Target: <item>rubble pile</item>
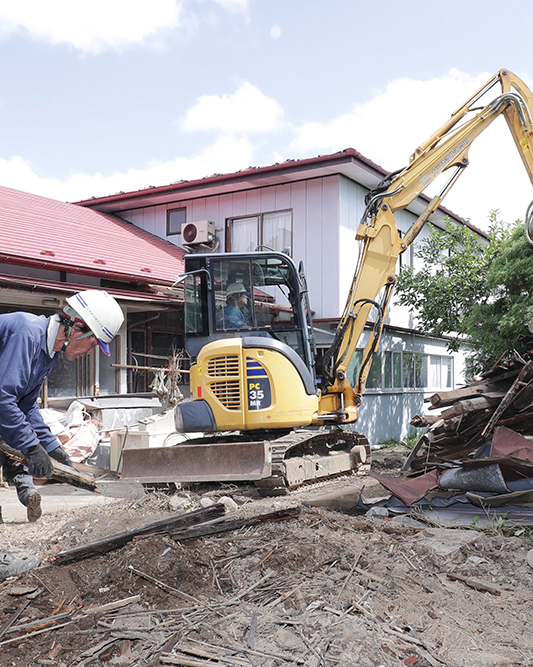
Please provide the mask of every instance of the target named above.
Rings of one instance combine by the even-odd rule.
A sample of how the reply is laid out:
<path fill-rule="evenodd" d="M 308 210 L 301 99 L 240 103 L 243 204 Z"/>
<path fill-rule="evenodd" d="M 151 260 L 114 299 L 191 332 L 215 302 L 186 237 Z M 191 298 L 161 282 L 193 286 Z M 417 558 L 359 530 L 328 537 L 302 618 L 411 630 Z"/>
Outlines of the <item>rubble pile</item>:
<path fill-rule="evenodd" d="M 417 457 L 412 457 L 409 462 L 412 468 L 420 470 L 429 462 L 436 463 L 443 459 L 454 459 L 468 456 L 490 438 L 496 425 L 501 425 L 527 436 L 533 436 L 533 359 L 524 359 L 516 353 L 509 353 L 501 359 L 477 381 L 457 390 L 437 393 L 430 397 L 431 409 L 444 409 L 438 416 L 429 415 L 413 417 L 411 424 L 417 427 L 428 427 L 419 444 L 426 444 L 429 451 Z"/>
<path fill-rule="evenodd" d="M 431 408 L 443 410 L 438 416 L 429 415 L 413 417 L 411 425 L 427 428 L 402 467 L 404 478 L 369 473 L 393 494 L 393 498 L 379 503 L 393 511 L 406 511 L 415 507 L 440 522 L 465 524 L 478 521 L 480 513 L 484 522 L 497 520 L 533 526 L 533 358 L 524 358 L 513 352 L 505 355 L 477 381 L 457 390 L 437 393 L 430 397 Z"/>
<path fill-rule="evenodd" d="M 242 495 L 237 487 L 232 494 L 236 509 L 212 521 L 200 507 L 208 498 L 217 501 L 206 509 L 218 511 L 222 496 L 190 494 L 191 511 L 171 512 L 161 496 L 80 511 L 70 517 L 32 524 L 21 537 L 19 524 L 4 524 L 4 542 L 29 545 L 28 532 L 39 542 L 41 566 L 0 583 L 0 667 L 99 667 L 176 665 L 202 667 L 399 667 L 522 667 L 533 663 L 533 637 L 529 629 L 532 612 L 533 567 L 528 561 L 531 542 L 522 537 L 506 537 L 474 530 L 448 530 L 371 517 L 343 514 L 307 504 L 318 492 L 301 491 L 286 499 L 271 501 Z M 175 531 L 178 523 L 196 532 Z"/>

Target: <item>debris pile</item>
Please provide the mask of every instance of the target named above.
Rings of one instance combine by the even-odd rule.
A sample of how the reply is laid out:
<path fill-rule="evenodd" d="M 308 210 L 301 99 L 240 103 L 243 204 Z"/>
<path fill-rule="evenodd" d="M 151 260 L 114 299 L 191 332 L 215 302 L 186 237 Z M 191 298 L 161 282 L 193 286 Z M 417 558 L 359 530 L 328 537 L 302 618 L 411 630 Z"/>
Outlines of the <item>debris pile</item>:
<path fill-rule="evenodd" d="M 395 507 L 397 511 L 415 506 L 442 522 L 471 523 L 475 516 L 478 521 L 481 508 L 485 521 L 498 520 L 533 525 L 533 359 L 525 359 L 513 352 L 505 355 L 477 381 L 457 390 L 437 393 L 430 397 L 431 409 L 443 409 L 438 416 L 429 415 L 413 417 L 411 425 L 427 428 L 402 467 L 409 480 L 370 473 L 395 496 L 382 504 L 390 508 Z"/>
<path fill-rule="evenodd" d="M 353 667 L 398 667 L 518 667 L 533 662 L 533 638 L 527 630 L 533 607 L 530 592 L 533 585 L 533 569 L 527 563 L 528 544 L 521 538 L 464 530 L 416 527 L 401 522 L 336 513 L 287 500 L 271 502 L 235 495 L 239 509 L 213 520 L 201 509 L 161 516 L 147 524 L 147 514 L 159 499 L 155 496 L 123 507 L 107 506 L 74 517 L 65 524 L 50 521 L 41 566 L 0 585 L 0 667 L 98 667 L 177 665 L 203 667 Z M 3 528 L 20 541 L 19 527 L 9 523 Z M 218 502 L 206 509 L 219 513 L 220 498 Z M 193 507 L 208 498 L 190 498 Z M 205 533 L 200 538 L 189 531 L 198 529 Z M 87 549 L 97 543 L 110 548 Z M 67 542 L 70 548 L 56 551 Z"/>
<path fill-rule="evenodd" d="M 441 458 L 454 459 L 468 456 L 490 438 L 496 425 L 503 425 L 526 436 L 533 436 L 533 359 L 525 360 L 514 352 L 503 357 L 477 381 L 457 390 L 436 393 L 428 399 L 431 404 L 431 409 L 444 409 L 438 416 L 429 415 L 413 417 L 411 424 L 417 427 L 428 427 L 419 444 L 426 444 L 429 451 L 416 458 L 412 457 L 409 463 L 413 469 L 422 469 L 428 462 L 437 463 Z"/>

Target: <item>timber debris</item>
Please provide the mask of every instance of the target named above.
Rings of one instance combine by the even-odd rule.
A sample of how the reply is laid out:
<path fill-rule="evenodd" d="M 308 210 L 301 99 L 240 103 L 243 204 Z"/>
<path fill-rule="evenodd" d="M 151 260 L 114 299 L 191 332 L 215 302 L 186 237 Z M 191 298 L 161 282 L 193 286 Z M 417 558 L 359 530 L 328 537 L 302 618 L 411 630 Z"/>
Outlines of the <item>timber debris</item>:
<path fill-rule="evenodd" d="M 427 470 L 429 465 L 472 456 L 479 447 L 492 439 L 496 426 L 504 426 L 524 436 L 533 438 L 533 358 L 523 358 L 516 353 L 512 352 L 505 355 L 477 381 L 457 390 L 437 393 L 425 400 L 431 403 L 430 410 L 443 410 L 438 416 L 415 416 L 410 423 L 417 427 L 427 427 L 403 469 Z"/>
<path fill-rule="evenodd" d="M 441 410 L 439 417 L 416 415 L 410 424 L 426 429 L 402 467 L 403 477 L 383 475 L 375 472 L 369 473 L 392 493 L 393 497 L 381 504 L 390 510 L 400 512 L 414 507 L 430 519 L 451 524 L 469 524 L 477 522 L 481 516 L 485 525 L 495 520 L 512 524 L 533 525 L 533 358 L 524 358 L 512 351 L 503 356 L 493 367 L 474 383 L 453 391 L 436 393 L 428 399 L 433 410 Z"/>
<path fill-rule="evenodd" d="M 100 493 L 97 488 L 94 476 L 88 472 L 88 466 L 79 466 L 83 469 L 78 469 L 79 464 L 74 464 L 74 468 L 64 464 L 52 458 L 53 474 L 52 479 L 60 483 L 64 483 L 96 493 Z M 10 447 L 7 443 L 0 439 L 0 451 L 13 460 L 17 461 L 24 464 L 26 463 L 24 456 L 20 451 Z"/>

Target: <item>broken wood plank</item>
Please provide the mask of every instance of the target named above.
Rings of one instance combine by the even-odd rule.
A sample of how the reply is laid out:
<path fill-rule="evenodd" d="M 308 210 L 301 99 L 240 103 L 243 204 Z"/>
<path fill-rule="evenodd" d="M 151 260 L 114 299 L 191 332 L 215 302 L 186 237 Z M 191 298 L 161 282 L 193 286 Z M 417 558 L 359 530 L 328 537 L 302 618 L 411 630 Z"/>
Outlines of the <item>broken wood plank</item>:
<path fill-rule="evenodd" d="M 179 590 L 174 588 L 163 582 L 135 568 L 131 565 L 127 566 L 133 573 L 142 578 L 152 583 L 160 588 L 165 591 L 178 596 L 190 602 L 200 605 L 203 603 L 201 601 Z"/>
<path fill-rule="evenodd" d="M 63 551 L 56 555 L 52 562 L 55 566 L 79 561 L 88 558 L 101 555 L 110 551 L 120 548 L 138 536 L 152 534 L 167 533 L 181 526 L 189 526 L 215 519 L 223 515 L 225 511 L 224 505 L 221 503 L 150 524 L 131 530 Z"/>
<path fill-rule="evenodd" d="M 72 620 L 67 621 L 67 622 L 57 625 L 32 632 L 6 640 L 0 641 L 0 646 L 6 645 L 12 643 L 21 641 L 21 642 L 32 637 L 55 630 L 65 627 L 71 623 L 72 623 Z"/>
<path fill-rule="evenodd" d="M 451 417 L 458 416 L 467 413 L 477 412 L 485 410 L 491 410 L 500 404 L 499 399 L 489 399 L 482 396 L 466 400 L 458 401 L 450 408 L 441 413 L 440 417 L 443 419 L 447 419 Z"/>
<path fill-rule="evenodd" d="M 51 459 L 53 466 L 53 472 L 52 479 L 59 482 L 69 484 L 73 486 L 94 492 L 99 493 L 93 476 L 61 463 L 52 458 Z M 10 458 L 23 464 L 26 465 L 26 460 L 22 452 L 9 446 L 7 443 L 0 439 L 0 451 Z"/>
<path fill-rule="evenodd" d="M 427 399 L 424 400 L 431 402 L 432 408 L 439 408 L 451 405 L 457 401 L 477 396 L 483 393 L 487 388 L 489 384 L 487 380 L 485 382 L 467 386 L 454 390 L 437 392 Z"/>
<path fill-rule="evenodd" d="M 32 600 L 27 598 L 21 605 L 17 611 L 4 623 L 0 629 L 0 641 L 15 623 L 15 622 L 30 603 Z"/>
<path fill-rule="evenodd" d="M 294 507 L 245 519 L 222 520 L 206 525 L 199 526 L 186 529 L 171 534 L 170 537 L 176 541 L 195 538 L 219 533 L 267 522 L 285 520 L 296 518 L 302 510 L 298 507 Z"/>
<path fill-rule="evenodd" d="M 481 437 L 487 437 L 498 421 L 501 416 L 509 406 L 518 392 L 533 378 L 533 361 L 528 361 L 522 369 L 495 411 L 487 424 L 481 433 Z"/>
<path fill-rule="evenodd" d="M 83 614 L 93 614 L 106 613 L 140 601 L 141 597 L 140 595 L 136 595 L 125 598 L 101 605 L 94 607 L 90 607 L 85 610 Z"/>
<path fill-rule="evenodd" d="M 421 428 L 433 425 L 441 419 L 441 416 L 431 415 L 416 415 L 410 420 L 410 425 L 411 425 L 417 428 Z"/>
<path fill-rule="evenodd" d="M 481 592 L 487 592 L 493 595 L 497 596 L 501 595 L 501 589 L 496 585 L 483 582 L 479 581 L 460 575 L 452 573 L 447 573 L 447 576 L 449 579 L 459 581 L 472 588 Z"/>

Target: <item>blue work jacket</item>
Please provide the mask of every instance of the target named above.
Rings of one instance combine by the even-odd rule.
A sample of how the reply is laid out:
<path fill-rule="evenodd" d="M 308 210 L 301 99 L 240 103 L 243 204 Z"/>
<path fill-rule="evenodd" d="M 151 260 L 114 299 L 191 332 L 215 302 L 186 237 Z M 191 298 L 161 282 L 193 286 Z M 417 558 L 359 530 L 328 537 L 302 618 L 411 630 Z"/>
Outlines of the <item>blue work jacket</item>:
<path fill-rule="evenodd" d="M 59 447 L 59 442 L 45 423 L 39 411 L 37 401 L 44 380 L 58 362 L 58 352 L 50 358 L 47 346 L 47 330 L 50 318 L 21 312 L 0 315 L 0 435 L 7 444 L 25 453 L 34 445 L 40 444 L 49 452 Z"/>
<path fill-rule="evenodd" d="M 232 304 L 228 304 L 224 309 L 224 313 L 223 324 L 224 328 L 234 329 L 238 329 L 247 326 L 247 322 L 241 310 L 236 306 Z"/>

